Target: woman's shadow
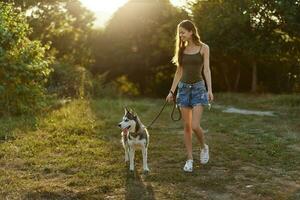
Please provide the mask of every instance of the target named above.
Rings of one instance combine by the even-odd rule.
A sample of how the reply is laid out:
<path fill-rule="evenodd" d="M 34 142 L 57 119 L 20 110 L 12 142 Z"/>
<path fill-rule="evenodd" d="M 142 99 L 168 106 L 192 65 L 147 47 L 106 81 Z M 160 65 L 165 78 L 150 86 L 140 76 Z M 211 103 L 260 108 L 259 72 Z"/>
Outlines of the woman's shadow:
<path fill-rule="evenodd" d="M 140 175 L 138 171 L 136 170 L 133 172 L 127 172 L 126 183 L 126 191 L 125 198 L 126 200 L 130 200 L 139 199 L 139 200 L 144 199 L 150 200 L 154 200 L 155 198 L 154 192 L 151 183 L 147 183 L 145 180 L 149 174 L 144 174 Z"/>

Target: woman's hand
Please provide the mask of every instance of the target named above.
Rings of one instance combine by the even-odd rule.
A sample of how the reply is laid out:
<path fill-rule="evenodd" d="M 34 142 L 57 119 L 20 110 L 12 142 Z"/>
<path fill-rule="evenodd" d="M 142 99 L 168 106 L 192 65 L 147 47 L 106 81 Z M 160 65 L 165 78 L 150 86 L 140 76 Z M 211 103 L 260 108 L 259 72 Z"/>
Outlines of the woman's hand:
<path fill-rule="evenodd" d="M 209 101 L 213 101 L 214 99 L 213 93 L 212 92 L 208 92 L 208 99 Z"/>
<path fill-rule="evenodd" d="M 170 101 L 171 103 L 174 99 L 173 95 L 170 91 L 167 97 L 166 96 L 166 101 L 170 103 Z"/>

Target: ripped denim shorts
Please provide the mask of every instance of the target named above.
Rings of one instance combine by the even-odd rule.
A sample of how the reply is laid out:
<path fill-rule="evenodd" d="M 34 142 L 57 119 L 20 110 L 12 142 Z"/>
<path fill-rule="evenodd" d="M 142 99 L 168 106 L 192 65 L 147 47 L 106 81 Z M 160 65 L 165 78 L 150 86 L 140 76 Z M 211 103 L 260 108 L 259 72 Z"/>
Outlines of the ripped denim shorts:
<path fill-rule="evenodd" d="M 192 107 L 200 105 L 207 105 L 209 104 L 208 99 L 208 94 L 206 89 L 204 80 L 198 82 L 190 84 L 186 83 L 180 81 L 178 84 L 178 89 L 176 99 L 177 105 L 181 107 Z"/>

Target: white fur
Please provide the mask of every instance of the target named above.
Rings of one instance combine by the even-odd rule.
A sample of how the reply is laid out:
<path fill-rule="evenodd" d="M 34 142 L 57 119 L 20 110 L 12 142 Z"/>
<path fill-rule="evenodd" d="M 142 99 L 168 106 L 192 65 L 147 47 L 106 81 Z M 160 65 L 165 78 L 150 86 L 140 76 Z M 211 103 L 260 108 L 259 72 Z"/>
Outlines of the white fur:
<path fill-rule="evenodd" d="M 143 170 L 147 172 L 149 170 L 147 162 L 147 158 L 149 139 L 149 135 L 147 130 L 145 126 L 140 122 L 139 118 L 135 115 L 136 116 L 136 120 L 130 119 L 127 118 L 126 115 L 129 111 L 125 109 L 125 114 L 123 118 L 122 122 L 119 123 L 119 127 L 123 130 L 128 127 L 127 135 L 122 130 L 121 134 L 122 138 L 122 142 L 125 152 L 125 161 L 126 163 L 129 159 L 130 166 L 129 167 L 130 171 L 134 171 L 134 162 L 135 152 L 138 148 L 142 150 L 143 164 Z M 130 137 L 129 139 L 129 134 L 134 132 L 136 127 L 136 123 L 140 123 L 139 124 L 143 133 L 144 138 L 140 138 L 140 135 L 137 135 L 137 137 Z"/>
<path fill-rule="evenodd" d="M 125 143 L 124 138 L 124 134 L 122 131 L 122 142 L 125 152 L 125 162 L 127 162 L 129 160 L 130 165 L 129 168 L 131 171 L 134 171 L 134 164 L 135 152 L 137 149 L 141 149 L 142 150 L 143 164 L 143 170 L 145 171 L 149 171 L 148 165 L 147 162 L 147 157 L 148 149 L 146 145 L 146 139 L 144 139 L 140 140 L 139 137 L 133 138 L 129 140 L 130 139 L 127 139 L 127 143 Z M 127 136 L 128 138 L 128 135 Z M 149 140 L 148 141 L 149 143 Z"/>

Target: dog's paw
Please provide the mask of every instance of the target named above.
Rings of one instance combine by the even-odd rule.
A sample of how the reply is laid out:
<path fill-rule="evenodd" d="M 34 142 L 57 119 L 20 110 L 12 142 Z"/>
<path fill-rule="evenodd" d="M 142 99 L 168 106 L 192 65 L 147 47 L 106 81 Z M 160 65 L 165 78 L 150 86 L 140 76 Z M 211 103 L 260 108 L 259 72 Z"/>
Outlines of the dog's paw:
<path fill-rule="evenodd" d="M 150 171 L 151 170 L 147 167 L 143 169 L 145 171 L 143 172 L 147 172 L 146 173 Z"/>
<path fill-rule="evenodd" d="M 149 175 L 150 171 L 148 168 L 147 170 L 144 170 L 143 172 L 144 177 L 145 176 Z"/>

